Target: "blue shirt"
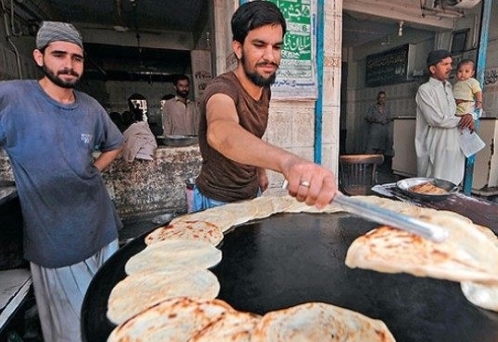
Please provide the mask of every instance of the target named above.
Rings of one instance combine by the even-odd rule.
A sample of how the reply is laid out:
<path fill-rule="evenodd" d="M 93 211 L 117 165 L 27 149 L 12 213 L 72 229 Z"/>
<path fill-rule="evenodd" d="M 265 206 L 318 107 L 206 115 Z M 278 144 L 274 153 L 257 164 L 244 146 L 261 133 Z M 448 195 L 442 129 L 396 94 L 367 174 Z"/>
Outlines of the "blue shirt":
<path fill-rule="evenodd" d="M 117 231 L 122 225 L 111 200 L 99 171 L 93 164 L 92 152 L 96 150 L 107 151 L 118 148 L 123 142 L 123 136 L 112 122 L 108 114 L 96 100 L 83 93 L 75 91 L 75 102 L 71 104 L 62 104 L 49 97 L 35 80 L 0 82 L 0 144 L 6 151 L 10 159 L 23 212 L 24 226 L 24 253 L 26 259 L 44 267 L 53 268 L 71 265 L 86 259 L 118 237 Z"/>

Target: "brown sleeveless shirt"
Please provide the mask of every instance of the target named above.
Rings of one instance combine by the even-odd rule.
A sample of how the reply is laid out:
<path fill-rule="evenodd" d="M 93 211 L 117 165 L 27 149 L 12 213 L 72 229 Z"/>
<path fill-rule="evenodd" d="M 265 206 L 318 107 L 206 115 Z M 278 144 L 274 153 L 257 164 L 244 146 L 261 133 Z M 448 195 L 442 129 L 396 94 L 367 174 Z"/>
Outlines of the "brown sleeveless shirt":
<path fill-rule="evenodd" d="M 271 94 L 269 87 L 265 87 L 261 97 L 258 101 L 253 99 L 243 88 L 233 71 L 217 76 L 206 88 L 201 103 L 201 111 L 199 131 L 199 146 L 203 160 L 200 174 L 196 180 L 196 184 L 203 195 L 219 201 L 230 202 L 255 198 L 258 192 L 258 182 L 257 167 L 238 163 L 227 158 L 209 146 L 206 137 L 207 128 L 206 111 L 206 104 L 210 97 L 219 93 L 225 94 L 234 100 L 240 125 L 255 136 L 261 138 L 266 130 L 269 112 L 269 105 Z M 252 147 L 247 145 L 247 149 Z"/>

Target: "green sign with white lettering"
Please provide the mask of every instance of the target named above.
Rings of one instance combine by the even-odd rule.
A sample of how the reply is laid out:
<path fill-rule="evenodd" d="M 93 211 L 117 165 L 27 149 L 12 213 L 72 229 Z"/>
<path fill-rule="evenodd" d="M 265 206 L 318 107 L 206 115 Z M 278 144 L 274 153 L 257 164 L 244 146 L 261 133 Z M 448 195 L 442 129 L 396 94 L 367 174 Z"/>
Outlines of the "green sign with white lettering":
<path fill-rule="evenodd" d="M 269 0 L 277 5 L 283 14 L 287 25 L 287 32 L 284 38 L 284 45 L 282 51 L 282 58 L 276 81 L 272 88 L 273 97 L 281 99 L 286 98 L 294 99 L 299 98 L 317 98 L 317 93 L 315 64 L 315 40 L 316 10 L 316 0 Z"/>

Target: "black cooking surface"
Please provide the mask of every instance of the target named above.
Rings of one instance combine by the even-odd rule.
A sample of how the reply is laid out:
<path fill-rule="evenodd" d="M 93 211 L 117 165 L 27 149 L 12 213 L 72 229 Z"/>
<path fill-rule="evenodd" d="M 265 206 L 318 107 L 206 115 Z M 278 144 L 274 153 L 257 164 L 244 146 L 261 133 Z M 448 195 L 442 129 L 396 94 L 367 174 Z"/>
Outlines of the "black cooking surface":
<path fill-rule="evenodd" d="M 475 307 L 463 297 L 458 283 L 428 278 L 420 278 L 405 274 L 387 274 L 357 269 L 349 269 L 344 263 L 347 248 L 355 238 L 373 228 L 377 224 L 345 214 L 280 214 L 258 222 L 241 226 L 228 233 L 219 248 L 224 252 L 222 262 L 212 270 L 217 275 L 221 285 L 221 290 L 218 298 L 225 300 L 238 310 L 254 312 L 259 314 L 307 302 L 318 301 L 329 303 L 360 312 L 370 317 L 383 320 L 398 342 L 432 341 L 443 342 L 498 342 L 498 314 Z M 106 320 L 107 299 L 112 288 L 124 275 L 124 263 L 134 254 L 145 247 L 141 236 L 119 251 L 98 273 L 91 285 L 83 305 L 82 318 L 83 334 L 87 341 L 105 341 L 114 326 Z"/>

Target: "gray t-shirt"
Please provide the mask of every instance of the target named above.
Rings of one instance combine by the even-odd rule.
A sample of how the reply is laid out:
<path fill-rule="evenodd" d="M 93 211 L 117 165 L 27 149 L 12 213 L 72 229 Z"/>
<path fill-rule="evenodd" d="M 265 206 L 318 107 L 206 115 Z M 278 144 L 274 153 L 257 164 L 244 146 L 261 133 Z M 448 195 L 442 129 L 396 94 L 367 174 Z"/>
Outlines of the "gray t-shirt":
<path fill-rule="evenodd" d="M 43 267 L 54 268 L 71 265 L 86 259 L 118 237 L 117 232 L 122 226 L 99 171 L 93 164 L 92 154 L 95 150 L 106 151 L 118 148 L 123 142 L 123 137 L 101 105 L 94 99 L 83 93 L 75 91 L 75 103 L 66 105 L 59 103 L 48 96 L 39 85 L 36 80 L 0 82 L 0 144 L 6 151 L 10 159 L 22 208 L 24 223 L 24 253 L 26 259 Z"/>

